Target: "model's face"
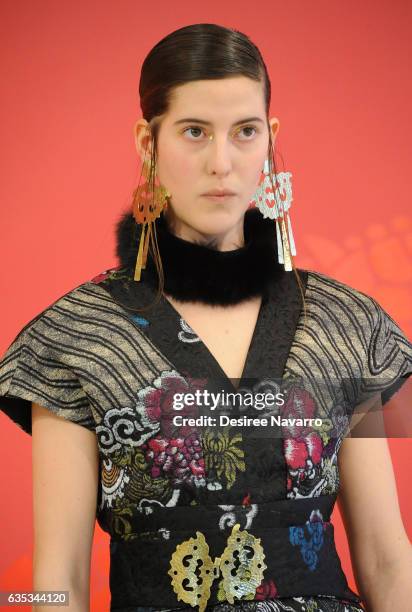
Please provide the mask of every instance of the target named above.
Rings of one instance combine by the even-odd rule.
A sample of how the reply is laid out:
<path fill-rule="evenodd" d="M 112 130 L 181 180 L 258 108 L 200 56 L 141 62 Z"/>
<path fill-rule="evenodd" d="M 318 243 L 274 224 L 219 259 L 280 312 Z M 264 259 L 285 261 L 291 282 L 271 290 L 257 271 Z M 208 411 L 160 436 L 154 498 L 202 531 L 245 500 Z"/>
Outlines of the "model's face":
<path fill-rule="evenodd" d="M 171 194 L 170 203 L 167 215 L 179 229 L 178 235 L 187 238 L 191 230 L 206 235 L 223 235 L 240 224 L 256 189 L 265 160 L 268 156 L 269 136 L 264 99 L 263 84 L 242 76 L 222 79 L 194 81 L 174 88 L 169 110 L 161 119 L 158 137 L 156 170 L 159 181 Z M 136 125 L 136 145 L 141 155 L 145 146 L 151 146 L 151 141 L 143 138 L 147 122 L 142 118 Z M 235 195 L 221 199 L 212 199 L 203 194 L 214 189 L 230 189 Z M 270 122 L 273 141 L 279 125 L 277 118 L 272 118 Z"/>

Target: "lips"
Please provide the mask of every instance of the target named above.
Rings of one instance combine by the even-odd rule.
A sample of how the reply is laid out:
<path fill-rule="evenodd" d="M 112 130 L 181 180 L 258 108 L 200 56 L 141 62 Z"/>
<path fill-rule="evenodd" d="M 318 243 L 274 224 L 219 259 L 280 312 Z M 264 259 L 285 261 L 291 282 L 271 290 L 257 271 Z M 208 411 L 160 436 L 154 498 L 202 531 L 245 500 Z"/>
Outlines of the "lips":
<path fill-rule="evenodd" d="M 215 189 L 217 190 L 212 190 L 201 195 L 217 196 L 220 196 L 235 195 L 235 192 L 228 190 L 219 190 Z"/>

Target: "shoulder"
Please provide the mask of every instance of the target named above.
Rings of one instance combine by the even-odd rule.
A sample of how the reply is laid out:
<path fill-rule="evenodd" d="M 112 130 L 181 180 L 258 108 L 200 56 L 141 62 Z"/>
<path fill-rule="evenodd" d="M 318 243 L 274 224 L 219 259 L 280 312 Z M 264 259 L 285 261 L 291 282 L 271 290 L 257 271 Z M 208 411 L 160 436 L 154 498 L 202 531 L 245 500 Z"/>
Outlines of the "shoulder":
<path fill-rule="evenodd" d="M 24 324 L 20 329 L 13 341 L 16 346 L 39 332 L 47 330 L 47 334 L 55 334 L 56 338 L 60 337 L 64 329 L 73 331 L 78 325 L 88 323 L 92 324 L 103 317 L 120 310 L 115 301 L 105 288 L 105 284 L 109 279 L 119 275 L 120 267 L 107 269 L 95 275 L 90 279 L 82 282 L 59 296 Z"/>
<path fill-rule="evenodd" d="M 111 281 L 121 279 L 130 279 L 130 270 L 122 265 L 118 265 L 118 266 L 106 269 L 93 276 L 90 280 L 83 284 L 91 283 L 95 285 L 103 285 Z"/>
<path fill-rule="evenodd" d="M 308 271 L 307 285 L 305 299 L 308 309 L 312 327 L 316 326 L 316 333 L 323 331 L 330 333 L 341 340 L 349 340 L 358 347 L 366 350 L 368 367 L 373 372 L 382 372 L 390 367 L 394 370 L 402 372 L 411 371 L 412 359 L 412 344 L 397 321 L 386 311 L 378 301 L 368 294 L 325 274 L 313 271 Z"/>
<path fill-rule="evenodd" d="M 340 280 L 321 272 L 312 270 L 306 270 L 308 277 L 307 284 L 309 290 L 322 296 L 326 299 L 334 299 L 344 303 L 351 304 L 359 303 L 374 308 L 378 304 L 372 296 Z"/>
<path fill-rule="evenodd" d="M 325 313 L 346 321 L 352 321 L 355 317 L 358 321 L 363 321 L 373 327 L 376 325 L 383 313 L 387 315 L 377 300 L 370 295 L 346 283 L 326 274 L 312 270 L 306 270 L 307 276 L 307 282 L 305 298 L 309 308 L 321 310 Z"/>

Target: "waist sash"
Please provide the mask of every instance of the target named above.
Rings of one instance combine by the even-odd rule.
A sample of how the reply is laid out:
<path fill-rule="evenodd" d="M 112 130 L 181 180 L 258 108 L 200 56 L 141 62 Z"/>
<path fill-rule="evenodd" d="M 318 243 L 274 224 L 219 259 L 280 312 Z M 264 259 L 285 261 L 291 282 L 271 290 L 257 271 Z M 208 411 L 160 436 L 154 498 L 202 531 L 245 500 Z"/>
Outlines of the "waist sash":
<path fill-rule="evenodd" d="M 335 547 L 334 528 L 330 518 L 336 498 L 334 494 L 310 498 L 278 500 L 249 506 L 207 506 L 203 505 L 147 508 L 147 513 L 136 510 L 132 517 L 126 516 L 132 530 L 120 537 L 114 534 L 110 524 L 102 525 L 111 534 L 110 551 L 110 568 L 111 610 L 134 605 L 166 607 L 192 605 L 197 596 L 200 608 L 226 601 L 244 599 L 260 600 L 281 597 L 329 595 L 359 604 L 362 600 L 349 587 Z M 235 535 L 241 535 L 244 541 L 238 540 L 240 549 L 229 546 Z"/>

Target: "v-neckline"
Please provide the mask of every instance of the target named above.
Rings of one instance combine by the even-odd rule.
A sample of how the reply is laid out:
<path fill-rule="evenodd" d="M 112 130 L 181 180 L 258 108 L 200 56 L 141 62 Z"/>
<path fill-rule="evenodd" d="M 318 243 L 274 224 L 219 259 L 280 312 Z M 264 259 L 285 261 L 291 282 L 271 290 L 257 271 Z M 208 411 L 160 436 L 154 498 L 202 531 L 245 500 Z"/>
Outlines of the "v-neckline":
<path fill-rule="evenodd" d="M 290 349 L 295 337 L 302 309 L 302 297 L 294 274 L 286 272 L 278 278 L 272 280 L 268 285 L 268 290 L 262 300 L 243 369 L 238 388 L 234 385 L 208 347 L 196 333 L 197 341 L 184 338 L 185 331 L 193 329 L 162 293 L 154 306 L 140 315 L 130 313 L 127 309 L 129 305 L 133 308 L 153 303 L 157 292 L 154 286 L 145 282 L 137 283 L 130 278 L 121 277 L 102 282 L 102 287 L 111 294 L 114 300 L 134 323 L 179 372 L 198 378 L 208 377 L 213 383 L 217 378 L 228 391 L 235 392 L 246 382 L 247 387 L 251 380 L 279 380 L 283 378 Z M 305 294 L 308 276 L 307 270 L 298 270 Z M 187 330 L 182 329 L 181 320 L 187 325 Z"/>
<path fill-rule="evenodd" d="M 287 361 L 301 323 L 302 311 L 302 296 L 294 274 L 286 272 L 269 284 L 266 300 L 262 300 L 238 389 L 232 382 L 200 337 L 196 342 L 180 320 L 186 321 L 162 293 L 154 303 L 157 293 L 155 288 L 144 282 L 140 284 L 123 276 L 111 278 L 101 283 L 101 287 L 111 295 L 122 318 L 126 316 L 139 331 L 139 336 L 127 338 L 139 351 L 140 356 L 153 370 L 153 388 L 158 389 L 162 374 L 167 371 L 167 381 L 176 376 L 177 390 L 206 390 L 224 399 L 219 411 L 230 416 L 256 416 L 253 403 L 246 406 L 246 412 L 241 411 L 237 400 L 231 405 L 229 393 L 245 393 L 251 396 L 268 388 L 273 392 L 273 385 L 279 386 L 288 374 Z M 266 437 L 261 435 L 259 428 L 253 426 L 223 433 L 229 441 L 239 443 L 245 466 L 244 470 L 238 470 L 235 482 L 228 493 L 228 488 L 197 488 L 195 496 L 199 503 L 210 504 L 240 503 L 249 490 L 254 498 L 264 500 L 268 494 L 279 500 L 287 495 L 287 469 L 283 437 L 277 435 Z M 210 403 L 201 401 L 196 404 L 196 415 L 211 417 Z M 309 271 L 298 270 L 304 294 L 307 288 Z M 150 341 L 145 351 L 139 346 L 141 333 Z M 215 432 L 223 435 L 221 428 L 212 426 L 210 430 L 206 427 L 205 436 Z M 213 483 L 217 475 L 207 467 L 207 481 Z M 274 478 L 277 469 L 284 470 L 284 479 Z M 199 426 L 199 437 L 203 440 L 203 428 Z M 252 484 L 262 478 L 258 488 Z M 153 303 L 153 308 L 139 310 Z M 169 389 L 173 392 L 175 388 L 172 383 Z M 225 401 L 225 392 L 229 401 Z"/>
<path fill-rule="evenodd" d="M 269 299 L 262 296 L 257 316 L 241 374 L 239 378 L 228 376 L 218 360 L 209 348 L 206 343 L 192 327 L 164 294 L 161 294 L 161 300 L 163 305 L 175 319 L 176 323 L 182 321 L 190 329 L 191 329 L 198 339 L 198 344 L 202 351 L 214 365 L 215 369 L 220 372 L 221 376 L 236 390 L 241 386 L 242 382 L 247 378 L 247 374 L 250 369 L 250 363 L 256 349 L 257 339 L 266 311 Z M 239 380 L 238 387 L 233 384 L 232 380 Z"/>

